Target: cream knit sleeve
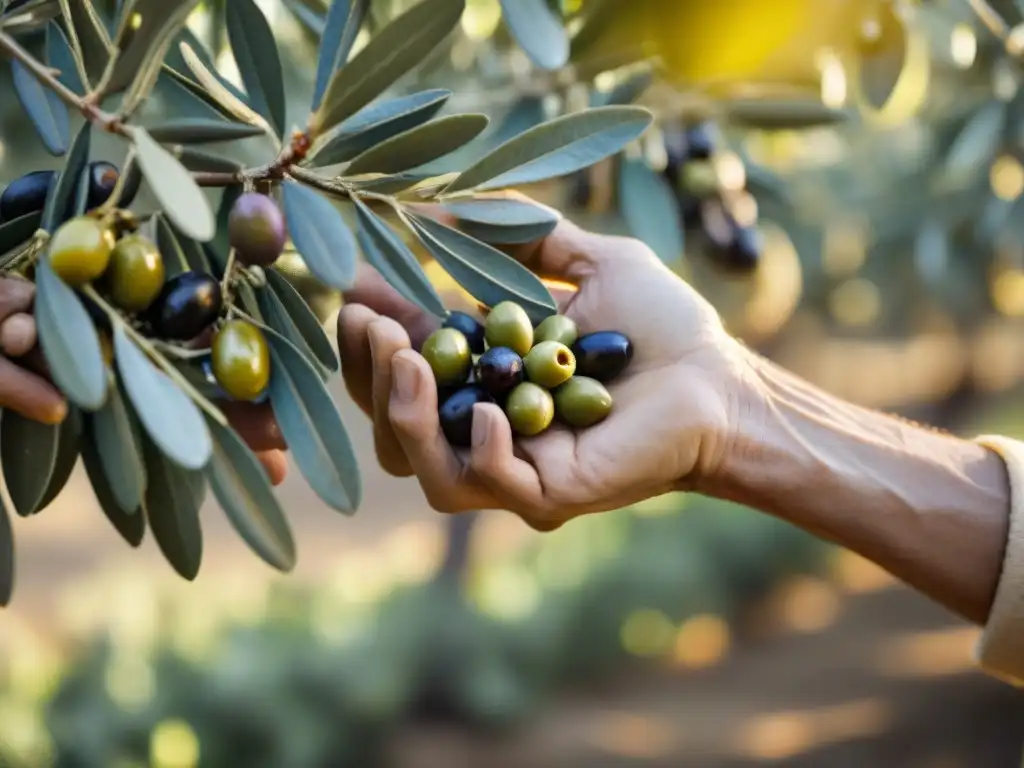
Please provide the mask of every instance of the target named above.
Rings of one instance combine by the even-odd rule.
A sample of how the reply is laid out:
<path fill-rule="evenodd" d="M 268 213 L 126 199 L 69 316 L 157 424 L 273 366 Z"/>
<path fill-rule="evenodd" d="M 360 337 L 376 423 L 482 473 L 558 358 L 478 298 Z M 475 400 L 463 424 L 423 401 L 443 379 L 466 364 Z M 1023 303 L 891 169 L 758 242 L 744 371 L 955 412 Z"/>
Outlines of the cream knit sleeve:
<path fill-rule="evenodd" d="M 979 664 L 988 673 L 1014 685 L 1024 687 L 1024 443 L 998 436 L 981 436 L 976 441 L 1000 454 L 1006 464 L 1009 473 L 1011 507 L 1008 536 L 999 582 L 987 624 L 976 651 Z"/>

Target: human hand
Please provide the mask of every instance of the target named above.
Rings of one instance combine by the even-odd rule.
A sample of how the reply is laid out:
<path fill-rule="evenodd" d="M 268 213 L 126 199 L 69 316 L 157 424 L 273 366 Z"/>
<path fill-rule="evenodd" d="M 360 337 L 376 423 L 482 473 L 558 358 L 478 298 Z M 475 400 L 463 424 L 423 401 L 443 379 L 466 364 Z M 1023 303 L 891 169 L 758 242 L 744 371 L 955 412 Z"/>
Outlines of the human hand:
<path fill-rule="evenodd" d="M 551 530 L 579 515 L 616 508 L 675 489 L 696 488 L 722 464 L 745 373 L 740 346 L 727 335 L 715 310 L 638 241 L 589 233 L 564 220 L 547 239 L 507 251 L 544 278 L 570 284 L 573 289 L 552 289 L 562 311 L 577 323 L 582 334 L 609 329 L 620 330 L 632 340 L 635 352 L 629 369 L 609 387 L 615 402 L 612 414 L 599 425 L 577 432 L 556 424 L 538 437 L 515 440 L 506 417 L 497 405 L 475 405 L 471 449 L 463 452 L 450 447 L 439 426 L 437 388 L 430 366 L 415 350 L 438 323 L 401 298 L 376 272 L 364 266 L 339 316 L 339 346 L 346 383 L 355 401 L 373 418 L 377 455 L 384 469 L 394 476 L 416 475 L 431 506 L 445 513 L 500 507 L 516 513 L 535 529 Z"/>
<path fill-rule="evenodd" d="M 233 401 L 225 401 L 216 403 L 237 433 L 256 454 L 274 486 L 280 485 L 286 478 L 288 467 L 286 452 L 287 447 L 269 403 L 258 404 Z"/>

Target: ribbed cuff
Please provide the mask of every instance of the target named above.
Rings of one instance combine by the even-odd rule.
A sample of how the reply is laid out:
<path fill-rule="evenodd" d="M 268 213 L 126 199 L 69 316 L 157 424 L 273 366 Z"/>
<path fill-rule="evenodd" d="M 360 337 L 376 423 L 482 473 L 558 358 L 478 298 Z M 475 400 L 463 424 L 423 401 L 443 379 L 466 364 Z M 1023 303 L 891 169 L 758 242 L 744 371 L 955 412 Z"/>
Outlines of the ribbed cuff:
<path fill-rule="evenodd" d="M 1001 573 L 988 620 L 976 650 L 977 661 L 986 672 L 1018 687 L 1024 687 L 1024 443 L 999 436 L 979 436 L 974 441 L 998 453 L 1007 466 L 1010 485 L 1010 515 L 1008 535 Z"/>

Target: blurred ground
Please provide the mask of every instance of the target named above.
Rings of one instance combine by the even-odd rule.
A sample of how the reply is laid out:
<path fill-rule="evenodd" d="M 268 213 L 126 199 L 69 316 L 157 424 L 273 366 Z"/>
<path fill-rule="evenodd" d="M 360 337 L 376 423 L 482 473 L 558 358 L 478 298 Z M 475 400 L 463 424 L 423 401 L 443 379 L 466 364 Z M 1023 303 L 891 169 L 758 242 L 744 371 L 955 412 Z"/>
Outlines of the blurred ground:
<path fill-rule="evenodd" d="M 631 672 L 561 699 L 525 730 L 499 742 L 425 726 L 407 730 L 394 740 L 396 768 L 619 768 L 646 766 L 685 768 L 744 768 L 772 764 L 796 767 L 1009 768 L 1020 765 L 1020 737 L 1024 732 L 1024 699 L 1011 689 L 987 679 L 971 669 L 970 649 L 976 633 L 921 598 L 869 571 L 847 576 L 836 594 L 767 606 L 750 623 L 758 631 L 734 647 L 717 667 L 700 672 L 655 671 Z M 174 591 L 213 589 L 226 580 L 254 583 L 277 578 L 246 551 L 214 504 L 206 508 L 207 558 L 197 584 L 183 586 L 164 563 L 151 540 L 133 552 L 122 543 L 97 509 L 83 475 L 78 474 L 59 502 L 38 519 L 16 521 L 19 550 L 18 583 L 14 606 L 0 617 L 0 650 L 8 634 L 79 625 L 115 596 L 102 594 L 88 579 L 101 571 L 130 582 L 144 576 Z M 366 480 L 366 501 L 360 514 L 349 520 L 323 508 L 296 473 L 281 490 L 299 542 L 300 566 L 292 578 L 310 582 L 331 579 L 340 563 L 349 563 L 348 574 L 373 568 L 373 557 L 433 560 L 437 554 L 440 521 L 423 504 L 414 481 L 395 481 L 376 469 L 367 424 L 335 385 L 347 421 L 359 446 Z M 496 535 L 483 537 L 481 555 L 533 534 L 511 517 L 494 514 L 485 519 Z"/>

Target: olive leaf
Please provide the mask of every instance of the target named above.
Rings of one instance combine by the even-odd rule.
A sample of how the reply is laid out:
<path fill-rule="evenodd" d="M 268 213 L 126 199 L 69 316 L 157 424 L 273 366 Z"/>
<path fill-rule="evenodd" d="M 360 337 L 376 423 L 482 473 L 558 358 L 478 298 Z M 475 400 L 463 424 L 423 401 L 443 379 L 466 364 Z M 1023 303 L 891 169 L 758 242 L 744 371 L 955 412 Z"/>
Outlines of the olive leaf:
<path fill-rule="evenodd" d="M 492 148 L 498 147 L 523 133 L 544 123 L 546 118 L 543 100 L 536 96 L 524 96 L 517 100 L 497 125 L 495 129 L 488 134 L 486 138 Z"/>
<path fill-rule="evenodd" d="M 60 25 L 55 22 L 50 22 L 46 28 L 46 60 L 49 67 L 58 71 L 58 80 L 69 89 L 78 94 L 84 93 L 86 89 L 82 79 L 82 74 L 80 70 L 70 43 Z"/>
<path fill-rule="evenodd" d="M 214 443 L 214 451 L 206 473 L 212 491 L 237 533 L 264 562 L 282 572 L 290 572 L 296 565 L 296 548 L 291 530 L 282 508 L 275 495 L 265 470 L 254 453 L 233 430 L 208 420 Z"/>
<path fill-rule="evenodd" d="M 537 66 L 547 70 L 556 70 L 566 65 L 569 57 L 569 39 L 565 26 L 562 21 L 548 5 L 545 0 L 500 0 L 503 20 L 522 49 Z"/>
<path fill-rule="evenodd" d="M 172 155 L 152 138 L 144 128 L 136 126 L 130 130 L 135 145 L 139 164 L 155 196 L 170 220 L 174 222 L 182 232 L 195 239 L 204 242 L 212 239 L 216 232 L 214 215 L 203 192 L 183 165 Z"/>
<path fill-rule="evenodd" d="M 46 257 L 36 264 L 36 281 L 35 314 L 39 343 L 54 383 L 70 401 L 87 411 L 94 411 L 102 407 L 107 398 L 108 380 L 98 335 L 89 314 L 75 293 L 53 271 Z"/>
<path fill-rule="evenodd" d="M 371 172 L 393 174 L 416 168 L 453 152 L 476 138 L 487 127 L 488 119 L 484 114 L 467 113 L 441 117 L 394 136 L 367 150 L 354 159 L 344 172 L 347 177 Z"/>
<path fill-rule="evenodd" d="M 199 512 L 206 489 L 206 478 L 202 472 L 186 469 L 167 459 L 151 441 L 145 440 L 143 449 L 148 481 L 144 504 L 145 516 L 158 547 L 168 562 L 180 576 L 190 581 L 198 575 L 203 555 L 203 539 L 199 516 Z"/>
<path fill-rule="evenodd" d="M 174 150 L 174 155 L 185 168 L 190 171 L 236 173 L 243 169 L 243 164 L 235 160 L 188 147 L 177 146 Z"/>
<path fill-rule="evenodd" d="M 187 26 L 180 31 L 176 45 L 172 45 L 165 59 L 165 66 L 171 68 L 184 77 L 191 70 L 181 50 L 181 43 L 185 43 L 191 49 L 191 53 L 220 85 L 238 100 L 247 105 L 249 104 L 248 96 L 238 87 L 220 74 L 214 61 L 206 47 Z"/>
<path fill-rule="evenodd" d="M 330 507 L 347 514 L 355 513 L 362 500 L 362 484 L 354 447 L 332 398 L 316 370 L 303 354 L 289 342 L 273 331 L 267 333 L 271 352 L 272 372 L 269 391 L 271 405 L 282 434 L 300 471 L 316 494 Z"/>
<path fill-rule="evenodd" d="M 0 254 L 3 254 L 26 243 L 40 227 L 42 216 L 41 212 L 35 212 L 26 214 L 0 225 Z"/>
<path fill-rule="evenodd" d="M 302 25 L 313 34 L 318 37 L 323 37 L 326 27 L 326 17 L 310 8 L 304 0 L 283 0 L 283 4 Z"/>
<path fill-rule="evenodd" d="M 223 120 L 204 118 L 179 118 L 148 127 L 149 135 L 156 141 L 162 143 L 193 144 L 201 144 L 237 140 L 263 135 L 264 131 L 259 127 L 244 123 L 234 123 Z"/>
<path fill-rule="evenodd" d="M 49 482 L 45 491 L 37 506 L 37 512 L 44 510 L 56 499 L 66 486 L 77 463 L 79 457 L 83 422 L 83 413 L 78 409 L 71 405 L 64 421 L 60 425 L 56 458 Z"/>
<path fill-rule="evenodd" d="M 321 379 L 326 380 L 329 376 L 329 370 L 319 362 L 318 357 L 308 345 L 303 335 L 274 291 L 268 289 L 264 289 L 253 293 L 259 309 L 259 319 L 270 328 L 278 333 L 303 353 L 318 371 Z"/>
<path fill-rule="evenodd" d="M 436 178 L 434 174 L 428 173 L 415 172 L 390 175 L 381 175 L 349 180 L 350 183 L 362 190 L 373 192 L 379 194 L 397 194 L 430 179 Z"/>
<path fill-rule="evenodd" d="M 311 118 L 310 127 L 312 136 L 319 136 L 358 111 L 419 64 L 447 37 L 459 22 L 465 7 L 465 0 L 423 0 L 399 16 L 373 37 L 365 47 L 345 66 L 336 72 L 329 81 L 320 105 Z"/>
<path fill-rule="evenodd" d="M 461 232 L 426 217 L 412 215 L 410 219 L 418 236 L 443 269 L 471 295 L 486 306 L 493 306 L 505 300 L 515 301 L 521 305 L 535 324 L 557 311 L 557 304 L 542 281 L 523 265 L 504 253 Z"/>
<path fill-rule="evenodd" d="M 960 132 L 947 153 L 941 168 L 941 178 L 944 183 L 952 185 L 962 184 L 979 175 L 987 172 L 987 160 L 996 150 L 1003 134 L 1006 114 L 1006 107 L 1002 101 L 993 100 L 974 113 Z"/>
<path fill-rule="evenodd" d="M 322 137 L 310 154 L 310 165 L 325 166 L 345 162 L 391 138 L 422 124 L 433 117 L 444 105 L 451 95 L 451 91 L 443 89 L 431 89 L 369 105 Z"/>
<path fill-rule="evenodd" d="M 101 460 L 102 452 L 94 440 L 87 416 L 86 433 L 82 442 L 81 456 L 88 479 L 102 511 L 118 533 L 131 547 L 136 548 L 143 542 L 146 526 L 146 518 L 141 510 L 141 506 L 126 510 L 120 506 L 105 474 Z"/>
<path fill-rule="evenodd" d="M 91 0 L 60 0 L 61 11 L 64 18 L 66 27 L 69 31 L 69 41 L 79 63 L 79 72 L 82 82 L 97 83 L 102 75 L 109 61 L 111 44 L 107 30 L 102 21 Z"/>
<path fill-rule="evenodd" d="M 26 517 L 34 514 L 45 495 L 55 468 L 60 441 L 60 425 L 42 423 L 25 417 L 11 410 L 4 410 L 0 419 L 0 462 L 3 468 L 3 474 L 11 501 L 18 515 Z"/>
<path fill-rule="evenodd" d="M 353 198 L 356 205 L 359 228 L 358 235 L 359 243 L 365 258 L 403 297 L 438 318 L 446 316 L 446 308 L 411 250 L 389 226 L 358 198 Z"/>
<path fill-rule="evenodd" d="M 0 607 L 6 607 L 10 602 L 13 592 L 15 572 L 15 557 L 14 536 L 10 518 L 1 498 L 0 500 Z"/>
<path fill-rule="evenodd" d="M 146 355 L 129 339 L 123 327 L 119 324 L 114 328 L 113 343 L 116 364 L 126 393 L 146 433 L 168 458 L 185 469 L 194 470 L 202 469 L 208 463 L 212 450 L 211 438 L 203 417 L 198 408 L 172 380 L 147 359 Z"/>
<path fill-rule="evenodd" d="M 186 75 L 170 67 L 165 64 L 158 78 L 155 88 L 162 98 L 167 102 L 169 111 L 194 118 L 235 120 L 236 116 L 216 99 L 201 85 Z"/>
<path fill-rule="evenodd" d="M 218 278 L 222 277 L 227 264 L 231 249 L 228 226 L 231 212 L 236 201 L 244 193 L 244 187 L 240 184 L 235 184 L 224 188 L 217 210 L 216 218 L 217 226 L 217 233 L 214 239 L 208 243 L 204 244 L 203 248 L 209 258 L 213 272 Z"/>
<path fill-rule="evenodd" d="M 590 107 L 596 107 L 614 105 L 626 105 L 631 104 L 635 101 L 649 88 L 653 81 L 653 72 L 648 69 L 632 75 L 619 82 L 611 89 L 604 92 L 596 90 L 591 93 Z"/>
<path fill-rule="evenodd" d="M 210 99 L 218 105 L 220 109 L 230 116 L 247 123 L 260 126 L 269 131 L 272 127 L 246 101 L 240 98 L 222 82 L 213 69 L 202 61 L 190 44 L 181 41 L 178 48 L 187 66 Z M 188 88 L 185 77 L 181 82 Z"/>
<path fill-rule="evenodd" d="M 161 214 L 155 214 L 157 243 L 169 272 L 176 274 L 186 271 L 193 271 L 207 273 L 211 272 L 211 266 L 200 244 L 185 235 Z M 174 260 L 174 264 L 167 263 Z"/>
<path fill-rule="evenodd" d="M 252 107 L 274 127 L 278 137 L 283 137 L 286 130 L 286 103 L 282 67 L 275 39 L 265 16 L 252 0 L 232 0 L 225 6 L 227 31 L 232 51 Z"/>
<path fill-rule="evenodd" d="M 284 181 L 281 186 L 283 209 L 291 239 L 309 270 L 319 281 L 330 287 L 346 291 L 354 283 L 357 260 L 357 247 L 353 236 L 339 212 L 327 198 L 310 189 L 292 181 Z"/>
<path fill-rule="evenodd" d="M 832 108 L 816 100 L 771 100 L 755 98 L 733 100 L 723 104 L 724 113 L 727 120 L 735 125 L 764 130 L 778 130 L 783 129 L 794 130 L 832 125 L 848 121 L 851 115 L 845 110 Z"/>
<path fill-rule="evenodd" d="M 668 264 L 678 263 L 684 255 L 684 229 L 677 196 L 669 182 L 661 175 L 653 171 L 643 158 L 623 158 L 620 164 L 617 190 L 620 210 L 632 234 L 648 245 L 661 260 Z"/>
<path fill-rule="evenodd" d="M 116 508 L 130 514 L 135 512 L 142 505 L 146 484 L 145 466 L 143 461 L 141 441 L 137 426 L 125 401 L 121 386 L 112 386 L 106 405 L 89 417 L 89 437 L 94 443 L 98 455 L 99 467 L 104 477 L 111 496 L 116 503 Z"/>
<path fill-rule="evenodd" d="M 445 189 L 445 195 L 472 189 L 483 190 L 526 184 L 573 173 L 616 153 L 645 132 L 653 120 L 653 115 L 645 109 L 631 106 L 608 106 L 566 115 L 529 129 L 498 147 L 466 170 Z"/>
<path fill-rule="evenodd" d="M 321 31 L 321 41 L 311 110 L 315 111 L 320 107 L 324 94 L 331 79 L 346 63 L 369 7 L 369 0 L 333 0 Z M 297 13 L 297 8 L 292 11 Z"/>
<path fill-rule="evenodd" d="M 199 0 L 133 0 L 123 9 L 113 43 L 117 57 L 106 85 L 106 93 L 116 93 L 129 88 L 139 77 L 155 77 L 150 71 L 160 67 L 171 45 L 186 22 L 189 15 L 197 4 Z"/>
<path fill-rule="evenodd" d="M 339 361 L 334 347 L 320 321 L 295 287 L 283 276 L 274 269 L 265 271 L 268 287 L 278 298 L 318 361 L 329 370 L 336 372 L 339 368 Z"/>
<path fill-rule="evenodd" d="M 560 219 L 556 212 L 542 206 L 519 200 L 499 198 L 479 198 L 470 200 L 447 203 L 444 207 L 460 219 L 460 229 L 472 237 L 493 244 L 518 244 L 532 242 L 547 236 L 554 230 Z"/>
<path fill-rule="evenodd" d="M 15 92 L 26 114 L 31 121 L 46 150 L 52 155 L 61 156 L 67 153 L 70 135 L 70 118 L 67 108 L 55 93 L 41 84 L 26 66 L 18 60 L 12 60 L 12 81 Z"/>

